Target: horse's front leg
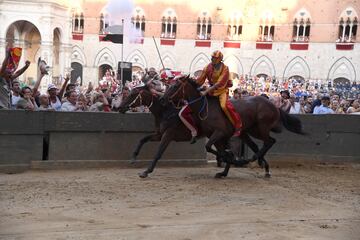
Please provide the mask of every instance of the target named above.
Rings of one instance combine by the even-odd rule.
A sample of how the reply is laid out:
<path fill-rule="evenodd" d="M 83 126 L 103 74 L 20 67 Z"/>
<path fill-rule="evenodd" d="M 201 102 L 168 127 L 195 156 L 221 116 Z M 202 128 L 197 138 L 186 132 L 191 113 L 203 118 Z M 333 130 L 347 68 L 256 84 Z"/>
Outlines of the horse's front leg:
<path fill-rule="evenodd" d="M 132 155 L 131 164 L 134 164 L 139 153 L 143 145 L 149 141 L 160 141 L 161 139 L 161 134 L 159 133 L 154 133 L 156 134 L 151 134 L 144 137 L 140 140 Z"/>
<path fill-rule="evenodd" d="M 163 134 L 161 138 L 160 144 L 159 146 L 156 154 L 153 161 L 151 163 L 149 167 L 143 172 L 138 175 L 142 178 L 146 178 L 150 172 L 151 173 L 152 173 L 157 163 L 157 162 L 161 157 L 165 151 L 171 141 L 174 139 L 175 133 L 172 128 L 168 128 Z"/>
<path fill-rule="evenodd" d="M 215 178 L 219 178 L 226 177 L 228 174 L 230 167 L 230 162 L 226 162 L 226 164 L 223 172 L 216 173 Z"/>

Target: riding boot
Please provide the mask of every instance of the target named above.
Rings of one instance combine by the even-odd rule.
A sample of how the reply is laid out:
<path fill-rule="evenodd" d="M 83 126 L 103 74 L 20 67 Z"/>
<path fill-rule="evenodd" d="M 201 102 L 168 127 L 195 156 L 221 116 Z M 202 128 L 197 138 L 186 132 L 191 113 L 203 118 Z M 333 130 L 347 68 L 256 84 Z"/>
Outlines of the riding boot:
<path fill-rule="evenodd" d="M 197 137 L 196 136 L 192 136 L 191 141 L 190 139 L 190 144 L 192 144 L 196 143 L 197 139 Z"/>

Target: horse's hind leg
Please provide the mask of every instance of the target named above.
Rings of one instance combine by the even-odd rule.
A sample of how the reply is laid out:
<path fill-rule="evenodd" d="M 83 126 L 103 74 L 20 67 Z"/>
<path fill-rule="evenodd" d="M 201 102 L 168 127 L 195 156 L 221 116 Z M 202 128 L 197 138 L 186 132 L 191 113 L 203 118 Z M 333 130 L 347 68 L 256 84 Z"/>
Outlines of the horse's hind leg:
<path fill-rule="evenodd" d="M 254 155 L 250 161 L 252 162 L 253 161 L 257 160 L 258 158 L 259 147 L 257 145 L 250 137 L 248 134 L 243 134 L 241 137 L 241 138 L 246 144 L 246 145 L 250 147 L 250 148 L 254 153 Z"/>
<path fill-rule="evenodd" d="M 269 165 L 267 161 L 266 161 L 264 157 L 261 157 L 261 161 L 263 162 L 265 169 L 265 176 L 266 178 L 270 178 L 271 176 Z"/>
<path fill-rule="evenodd" d="M 137 157 L 143 145 L 149 141 L 160 141 L 161 139 L 161 135 L 159 133 L 155 133 L 155 134 L 148 135 L 142 138 L 139 142 L 132 155 L 131 164 L 135 163 Z"/>
<path fill-rule="evenodd" d="M 222 164 L 225 163 L 226 159 L 223 158 L 225 157 L 221 155 L 220 152 L 224 152 L 225 150 L 225 146 L 222 142 L 218 141 L 219 142 L 215 142 L 214 144 L 217 150 L 215 156 L 216 154 L 217 167 L 222 167 Z"/>
<path fill-rule="evenodd" d="M 264 158 L 265 155 L 270 148 L 275 144 L 276 140 L 273 138 L 269 136 L 268 138 L 264 140 L 264 144 L 262 148 L 260 150 L 257 155 L 259 160 L 264 163 L 265 167 L 265 177 L 270 177 L 271 175 L 269 168 L 269 164 L 267 162 Z"/>

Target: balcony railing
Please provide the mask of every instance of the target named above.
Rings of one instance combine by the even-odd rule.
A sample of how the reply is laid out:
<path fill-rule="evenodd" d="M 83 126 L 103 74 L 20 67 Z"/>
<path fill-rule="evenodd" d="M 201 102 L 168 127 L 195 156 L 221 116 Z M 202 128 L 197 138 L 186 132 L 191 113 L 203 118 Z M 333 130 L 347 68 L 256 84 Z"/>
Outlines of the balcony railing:
<path fill-rule="evenodd" d="M 160 37 L 166 39 L 175 39 L 176 37 L 176 33 L 163 33 L 165 32 L 161 33 Z"/>

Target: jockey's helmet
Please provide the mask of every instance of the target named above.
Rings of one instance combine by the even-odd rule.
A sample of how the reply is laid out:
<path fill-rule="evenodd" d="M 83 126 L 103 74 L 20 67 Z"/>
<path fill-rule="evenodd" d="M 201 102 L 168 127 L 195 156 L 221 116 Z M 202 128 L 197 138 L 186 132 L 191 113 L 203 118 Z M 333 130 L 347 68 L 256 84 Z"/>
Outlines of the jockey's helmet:
<path fill-rule="evenodd" d="M 215 63 L 220 63 L 223 59 L 223 55 L 221 51 L 217 50 L 213 52 L 211 56 L 214 61 L 212 59 L 213 63 L 217 64 Z"/>

